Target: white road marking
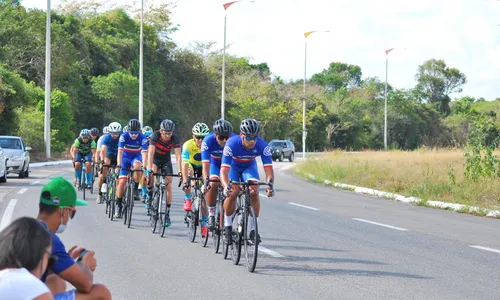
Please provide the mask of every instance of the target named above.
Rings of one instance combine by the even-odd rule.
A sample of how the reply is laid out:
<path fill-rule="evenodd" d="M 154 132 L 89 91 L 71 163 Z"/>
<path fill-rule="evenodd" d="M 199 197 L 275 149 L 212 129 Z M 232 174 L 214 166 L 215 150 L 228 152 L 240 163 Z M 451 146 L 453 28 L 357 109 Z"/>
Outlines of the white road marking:
<path fill-rule="evenodd" d="M 23 189 L 19 190 L 17 194 L 23 194 L 29 189 L 25 188 L 21 188 Z"/>
<path fill-rule="evenodd" d="M 285 256 L 280 254 L 276 252 L 261 246 L 259 246 L 258 249 L 259 251 L 269 255 L 276 258 L 284 258 Z"/>
<path fill-rule="evenodd" d="M 39 181 L 33 181 L 35 182 L 31 182 L 30 185 L 35 185 L 41 182 Z"/>
<path fill-rule="evenodd" d="M 291 202 L 288 203 L 291 205 L 292 205 L 308 209 L 318 211 L 319 209 L 312 207 L 308 206 L 295 203 Z"/>
<path fill-rule="evenodd" d="M 11 221 L 15 206 L 18 200 L 16 199 L 11 199 L 8 205 L 5 210 L 0 223 L 0 231 L 2 230 L 6 227 L 11 223 Z"/>
<path fill-rule="evenodd" d="M 474 245 L 469 245 L 470 247 L 482 250 L 498 253 L 500 253 L 500 250 L 486 247 Z"/>
<path fill-rule="evenodd" d="M 357 220 L 358 221 L 367 223 L 380 226 L 397 230 L 402 231 L 408 231 L 407 229 L 393 226 L 385 224 L 372 221 L 357 218 L 353 218 L 353 220 Z"/>

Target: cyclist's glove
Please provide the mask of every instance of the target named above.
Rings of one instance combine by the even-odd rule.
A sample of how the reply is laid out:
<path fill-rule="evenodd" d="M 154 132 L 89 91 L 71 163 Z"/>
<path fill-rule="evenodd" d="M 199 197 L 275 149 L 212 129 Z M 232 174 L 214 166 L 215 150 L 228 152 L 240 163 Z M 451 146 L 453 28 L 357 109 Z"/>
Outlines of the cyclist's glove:
<path fill-rule="evenodd" d="M 188 184 L 187 182 L 183 184 L 182 189 L 183 191 L 187 189 L 189 189 L 189 182 Z"/>
<path fill-rule="evenodd" d="M 145 171 L 145 175 L 147 176 L 152 173 L 152 170 L 148 169 Z"/>

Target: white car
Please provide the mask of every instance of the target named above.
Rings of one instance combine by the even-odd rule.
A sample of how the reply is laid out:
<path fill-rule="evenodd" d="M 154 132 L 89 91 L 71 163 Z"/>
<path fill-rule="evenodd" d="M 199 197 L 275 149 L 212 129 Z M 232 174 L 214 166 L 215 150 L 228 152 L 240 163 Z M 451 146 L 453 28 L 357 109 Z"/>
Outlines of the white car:
<path fill-rule="evenodd" d="M 0 147 L 0 183 L 5 183 L 7 180 L 7 172 L 6 157 L 5 157 L 3 149 Z"/>
<path fill-rule="evenodd" d="M 14 173 L 19 175 L 19 178 L 24 178 L 29 176 L 29 169 L 30 157 L 29 152 L 32 148 L 27 146 L 21 137 L 13 136 L 0 136 L 0 147 L 2 148 L 7 160 L 7 173 Z"/>

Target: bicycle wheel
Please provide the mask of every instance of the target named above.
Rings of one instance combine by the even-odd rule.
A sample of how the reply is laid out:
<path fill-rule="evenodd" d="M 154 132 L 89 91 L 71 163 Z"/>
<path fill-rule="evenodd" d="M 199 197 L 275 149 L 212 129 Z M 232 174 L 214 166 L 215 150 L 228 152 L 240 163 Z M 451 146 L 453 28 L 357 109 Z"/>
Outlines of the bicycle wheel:
<path fill-rule="evenodd" d="M 82 173 L 82 178 L 80 180 L 80 187 L 82 187 L 83 196 L 83 200 L 86 200 L 86 195 L 85 197 L 86 191 L 86 172 L 83 168 L 81 175 Z"/>
<path fill-rule="evenodd" d="M 129 181 L 126 182 L 125 192 L 125 196 L 122 200 L 122 215 L 124 222 L 123 224 L 127 224 L 128 212 L 128 206 L 129 198 L 131 197 L 130 192 L 131 192 L 130 185 Z"/>
<path fill-rule="evenodd" d="M 90 193 L 93 194 L 93 189 L 95 177 L 94 174 L 95 176 L 95 167 L 93 167 L 91 183 L 90 181 Z"/>
<path fill-rule="evenodd" d="M 221 218 L 220 209 L 221 211 L 219 199 L 217 199 L 216 209 L 215 216 L 215 227 L 213 231 L 211 232 L 213 243 L 212 242 L 214 253 L 218 253 L 220 247 L 220 243 L 221 223 Z"/>
<path fill-rule="evenodd" d="M 164 207 L 162 217 L 163 215 L 162 222 L 160 223 L 161 235 L 159 236 L 163 237 L 165 233 L 165 231 L 167 227 L 165 223 L 166 223 L 167 219 L 167 202 L 165 196 L 165 187 L 163 186 L 160 192 L 159 205 L 159 213 L 161 213 L 161 208 Z M 163 205 L 162 206 L 163 200 L 165 204 Z"/>
<path fill-rule="evenodd" d="M 244 218 L 245 218 L 243 229 L 244 231 L 244 241 L 245 255 L 246 265 L 249 272 L 253 272 L 256 266 L 258 254 L 258 228 L 257 219 L 253 208 L 250 204 L 246 209 Z M 252 220 L 254 227 L 254 234 L 253 239 L 250 239 L 250 232 L 251 228 L 249 228 L 250 220 Z"/>
<path fill-rule="evenodd" d="M 153 193 L 153 196 L 150 203 L 151 203 L 150 216 L 150 228 L 152 233 L 154 234 L 155 232 L 158 221 L 159 214 L 158 203 L 158 192 L 156 188 L 155 189 Z"/>
<path fill-rule="evenodd" d="M 223 259 L 227 259 L 230 245 L 228 245 L 226 240 L 225 237 L 224 232 L 225 216 L 225 212 L 223 207 L 221 205 L 220 216 L 220 221 L 221 219 L 220 228 L 221 228 L 220 235 L 222 235 L 222 241 L 223 239 L 222 246 L 222 255 Z"/>
<path fill-rule="evenodd" d="M 110 202 L 110 209 L 108 217 L 113 221 L 115 210 L 115 202 L 116 192 L 116 180 L 114 179 L 112 179 L 112 181 L 109 187 L 109 188 L 113 189 L 110 191 L 111 195 L 108 198 Z"/>
<path fill-rule="evenodd" d="M 127 199 L 128 201 L 128 209 L 127 207 L 128 212 L 127 223 L 127 227 L 130 228 L 133 210 L 134 204 L 134 188 L 135 190 L 133 181 L 129 186 L 130 191 L 129 196 Z"/>
<path fill-rule="evenodd" d="M 237 208 L 233 214 L 233 222 L 232 226 L 233 228 L 232 237 L 233 241 L 231 245 L 230 244 L 232 260 L 234 265 L 238 265 L 241 257 L 241 253 L 242 235 L 241 227 L 242 215 L 241 210 L 238 206 Z"/>
<path fill-rule="evenodd" d="M 206 247 L 206 246 L 208 242 L 209 236 L 208 230 L 205 237 L 203 237 L 202 232 L 202 227 L 203 229 L 202 223 L 203 211 L 203 207 L 204 205 L 206 210 L 207 209 L 205 197 L 201 196 L 201 198 L 198 205 L 198 219 L 200 222 L 200 227 L 199 225 L 200 230 L 199 232 L 200 242 L 202 246 L 202 247 Z"/>

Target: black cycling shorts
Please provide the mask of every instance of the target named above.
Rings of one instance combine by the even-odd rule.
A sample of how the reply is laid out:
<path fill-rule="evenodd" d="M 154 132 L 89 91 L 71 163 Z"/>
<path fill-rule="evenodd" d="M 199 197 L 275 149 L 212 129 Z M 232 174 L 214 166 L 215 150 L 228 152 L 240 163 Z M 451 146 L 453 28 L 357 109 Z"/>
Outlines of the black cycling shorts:
<path fill-rule="evenodd" d="M 116 166 L 117 164 L 117 156 L 115 155 L 108 155 L 106 156 L 110 161 L 110 165 Z"/>
<path fill-rule="evenodd" d="M 202 169 L 203 171 L 202 167 L 198 167 L 193 165 L 192 163 L 190 167 L 193 171 L 193 175 L 191 176 L 195 177 L 199 177 L 198 178 L 203 176 Z"/>
<path fill-rule="evenodd" d="M 157 173 L 173 174 L 173 168 L 172 163 L 170 160 L 166 161 L 156 160 L 158 159 L 153 158 L 153 164 L 157 166 Z"/>

